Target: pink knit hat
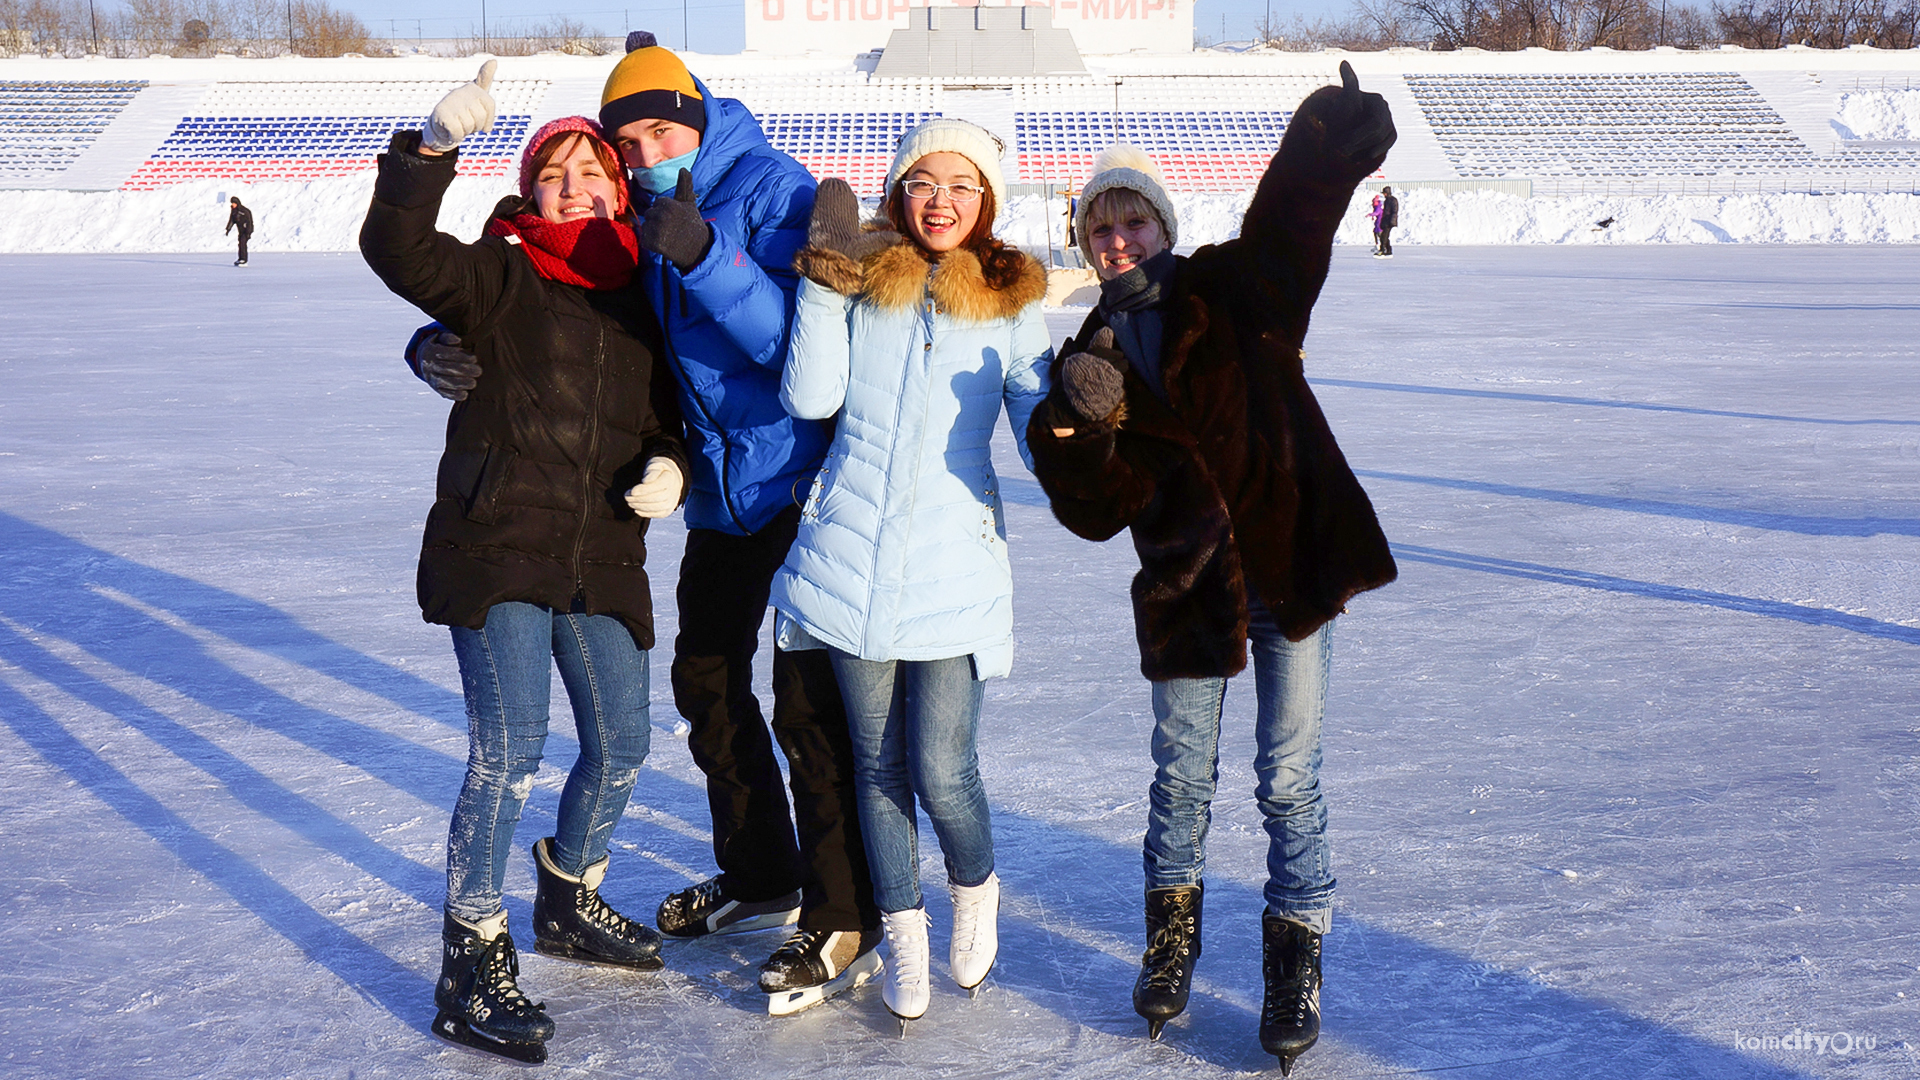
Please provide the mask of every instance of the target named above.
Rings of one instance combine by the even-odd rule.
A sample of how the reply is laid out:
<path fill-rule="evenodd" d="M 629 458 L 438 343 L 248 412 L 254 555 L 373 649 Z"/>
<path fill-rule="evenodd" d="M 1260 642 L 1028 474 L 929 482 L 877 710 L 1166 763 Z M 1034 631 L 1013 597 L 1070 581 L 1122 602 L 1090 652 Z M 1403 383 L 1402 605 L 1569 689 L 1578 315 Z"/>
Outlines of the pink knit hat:
<path fill-rule="evenodd" d="M 527 142 L 520 159 L 519 174 L 520 192 L 523 198 L 531 198 L 535 182 L 534 161 L 540 149 L 557 136 L 570 133 L 581 133 L 600 144 L 607 150 L 607 156 L 617 163 L 621 161 L 621 157 L 599 124 L 591 118 L 577 115 L 557 118 L 544 125 Z M 628 209 L 627 188 L 624 176 L 617 175 L 612 178 L 620 192 L 616 215 L 623 213 Z"/>

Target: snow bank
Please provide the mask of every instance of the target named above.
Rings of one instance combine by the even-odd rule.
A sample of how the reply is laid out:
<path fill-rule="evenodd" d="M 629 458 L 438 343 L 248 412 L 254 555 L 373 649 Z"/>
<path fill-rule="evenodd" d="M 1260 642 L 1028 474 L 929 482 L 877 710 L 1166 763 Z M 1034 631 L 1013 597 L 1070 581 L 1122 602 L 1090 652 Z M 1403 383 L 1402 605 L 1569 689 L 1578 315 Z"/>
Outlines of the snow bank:
<path fill-rule="evenodd" d="M 1842 140 L 1920 140 L 1920 90 L 1902 89 L 1842 93 L 1833 127 Z"/>
<path fill-rule="evenodd" d="M 1807 243 L 1920 243 L 1920 196 L 1905 194 L 1683 196 L 1526 198 L 1487 192 L 1445 193 L 1418 189 L 1401 193 L 1401 221 L 1395 244 L 1428 245 Z M 0 221 L 0 253 L 210 252 L 232 250 L 232 238 L 223 234 L 229 194 L 239 194 L 256 215 L 255 252 L 353 251 L 372 189 L 372 174 L 303 183 L 267 183 L 238 188 L 208 181 L 149 192 L 13 191 L 20 212 Z M 1174 195 L 1183 248 L 1234 237 L 1251 193 Z M 1065 246 L 1065 202 L 1022 195 L 1012 199 L 999 229 L 1004 238 L 1036 252 Z M 492 205 L 510 189 L 505 177 L 459 178 L 449 191 L 440 226 L 463 239 L 476 238 Z M 1339 243 L 1371 245 L 1365 192 L 1360 192 L 1337 237 Z"/>
<path fill-rule="evenodd" d="M 1414 189 L 1401 195 L 1400 228 L 1394 233 L 1394 243 L 1421 245 L 1809 243 L 1920 243 L 1920 196 L 1902 193 L 1819 195 L 1780 193 L 1754 195 L 1526 198 L 1491 192 L 1444 193 Z M 1366 200 L 1358 196 L 1338 235 L 1340 243 L 1372 243 L 1364 212 Z M 1597 223 L 1613 219 L 1607 228 Z"/>

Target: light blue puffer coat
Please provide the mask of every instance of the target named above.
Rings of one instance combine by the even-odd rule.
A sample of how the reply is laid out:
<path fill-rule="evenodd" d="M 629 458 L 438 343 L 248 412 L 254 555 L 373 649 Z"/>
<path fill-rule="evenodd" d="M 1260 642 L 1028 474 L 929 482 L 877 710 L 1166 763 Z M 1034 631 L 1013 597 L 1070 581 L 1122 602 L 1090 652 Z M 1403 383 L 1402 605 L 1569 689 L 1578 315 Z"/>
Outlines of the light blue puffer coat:
<path fill-rule="evenodd" d="M 989 440 L 1004 410 L 1029 468 L 1025 435 L 1029 416 L 1046 395 L 1052 352 L 1040 308 L 1046 280 L 1039 263 L 1011 249 L 1001 249 L 985 267 L 970 252 L 951 252 L 931 267 L 918 248 L 903 240 L 866 259 L 858 297 L 803 280 L 781 395 L 796 418 L 837 418 L 836 435 L 804 504 L 799 535 L 772 586 L 777 642 L 788 651 L 829 645 L 868 660 L 933 660 L 972 655 L 979 679 L 1008 675 L 1013 651 L 1012 584 L 999 487 L 990 459 Z"/>

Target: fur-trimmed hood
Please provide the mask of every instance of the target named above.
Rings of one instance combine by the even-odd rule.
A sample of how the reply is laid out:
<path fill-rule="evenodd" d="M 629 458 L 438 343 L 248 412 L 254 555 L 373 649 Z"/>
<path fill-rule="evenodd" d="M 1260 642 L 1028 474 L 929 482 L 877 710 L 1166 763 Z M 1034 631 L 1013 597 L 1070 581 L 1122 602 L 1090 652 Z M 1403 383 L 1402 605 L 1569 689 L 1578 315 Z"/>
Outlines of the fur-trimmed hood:
<path fill-rule="evenodd" d="M 982 323 L 1011 318 L 1045 295 L 1046 278 L 1043 266 L 1028 254 L 994 239 L 979 253 L 963 247 L 934 260 L 909 239 L 879 222 L 870 223 L 849 253 L 811 245 L 796 254 L 794 266 L 799 273 L 843 295 L 861 299 L 884 311 L 912 307 L 930 292 L 938 308 L 957 320 Z"/>

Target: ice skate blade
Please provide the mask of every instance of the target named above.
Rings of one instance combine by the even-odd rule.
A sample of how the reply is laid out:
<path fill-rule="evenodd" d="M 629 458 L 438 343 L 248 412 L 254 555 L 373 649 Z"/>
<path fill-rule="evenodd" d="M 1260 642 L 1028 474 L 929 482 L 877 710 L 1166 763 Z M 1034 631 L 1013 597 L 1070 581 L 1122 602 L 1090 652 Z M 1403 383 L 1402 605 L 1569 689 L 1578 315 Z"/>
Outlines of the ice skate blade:
<path fill-rule="evenodd" d="M 546 956 L 586 965 L 638 971 L 656 971 L 664 968 L 664 960 L 657 954 L 630 962 L 610 958 L 561 942 L 535 940 L 535 951 Z"/>
<path fill-rule="evenodd" d="M 494 1039 L 475 1031 L 463 1020 L 443 1012 L 436 1015 L 431 1028 L 435 1035 L 453 1044 L 528 1065 L 543 1064 L 547 1059 L 547 1045 L 543 1042 L 510 1042 Z"/>
<path fill-rule="evenodd" d="M 768 1014 L 774 1016 L 791 1015 L 808 1009 L 842 993 L 863 986 L 881 973 L 883 964 L 877 951 L 871 951 L 859 957 L 845 972 L 823 984 L 791 990 L 770 992 L 768 999 Z"/>
<path fill-rule="evenodd" d="M 1290 1072 L 1297 1055 L 1286 1055 L 1277 1055 L 1281 1073 L 1283 1077 L 1290 1076 Z"/>
<path fill-rule="evenodd" d="M 1150 1019 L 1148 1022 L 1148 1037 L 1150 1042 L 1156 1042 L 1161 1039 L 1166 1020 Z"/>

